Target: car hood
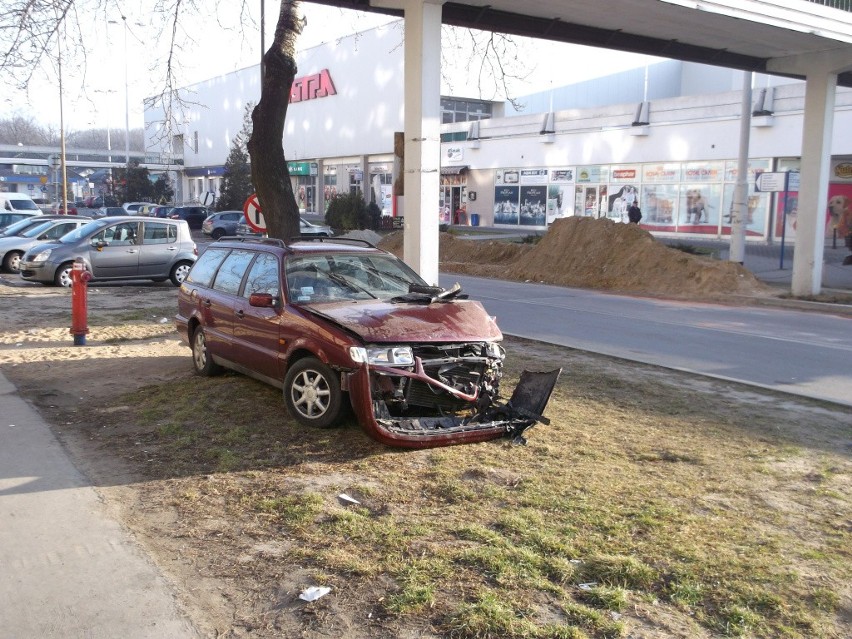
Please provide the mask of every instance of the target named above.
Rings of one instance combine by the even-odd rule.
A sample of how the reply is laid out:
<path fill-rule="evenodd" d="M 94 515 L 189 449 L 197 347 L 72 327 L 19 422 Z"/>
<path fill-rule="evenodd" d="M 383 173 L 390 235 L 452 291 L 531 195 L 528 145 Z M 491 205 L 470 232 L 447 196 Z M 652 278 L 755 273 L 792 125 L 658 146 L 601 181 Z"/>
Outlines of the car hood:
<path fill-rule="evenodd" d="M 494 319 L 490 317 L 479 302 L 470 300 L 457 300 L 429 304 L 393 303 L 378 300 L 374 301 L 305 305 L 301 308 L 341 326 L 358 335 L 367 343 L 459 342 L 464 341 L 494 341 L 502 339 L 502 335 Z"/>

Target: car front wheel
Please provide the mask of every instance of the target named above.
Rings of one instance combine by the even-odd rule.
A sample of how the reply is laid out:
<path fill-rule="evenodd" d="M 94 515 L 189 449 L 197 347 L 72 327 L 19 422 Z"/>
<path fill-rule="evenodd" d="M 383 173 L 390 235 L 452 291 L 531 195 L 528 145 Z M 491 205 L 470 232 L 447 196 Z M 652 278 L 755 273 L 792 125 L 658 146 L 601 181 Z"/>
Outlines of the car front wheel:
<path fill-rule="evenodd" d="M 59 266 L 56 271 L 54 277 L 54 284 L 57 286 L 70 287 L 72 282 L 72 277 L 71 275 L 73 267 L 73 262 L 68 262 Z"/>
<path fill-rule="evenodd" d="M 191 341 L 193 365 L 196 373 L 202 376 L 212 376 L 218 373 L 221 367 L 213 361 L 206 344 L 206 335 L 202 327 L 198 326 L 194 332 Z"/>
<path fill-rule="evenodd" d="M 176 286 L 180 286 L 186 278 L 192 265 L 190 262 L 182 261 L 175 265 L 172 269 L 170 276 L 172 283 Z"/>
<path fill-rule="evenodd" d="M 328 428 L 336 424 L 342 413 L 342 397 L 338 375 L 328 366 L 315 358 L 309 357 L 295 362 L 290 368 L 285 378 L 284 387 L 284 398 L 290 414 L 303 425 L 320 428 Z"/>
<path fill-rule="evenodd" d="M 3 265 L 6 270 L 13 273 L 18 273 L 20 270 L 20 265 L 22 253 L 17 251 L 9 251 L 6 255 L 3 261 Z"/>

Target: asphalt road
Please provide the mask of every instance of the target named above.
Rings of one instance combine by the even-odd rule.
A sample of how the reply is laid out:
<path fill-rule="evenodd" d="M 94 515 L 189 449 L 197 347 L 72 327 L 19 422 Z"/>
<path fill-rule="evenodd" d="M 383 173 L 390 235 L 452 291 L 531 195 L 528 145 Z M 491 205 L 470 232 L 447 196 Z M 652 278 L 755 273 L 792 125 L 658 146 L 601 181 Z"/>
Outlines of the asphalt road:
<path fill-rule="evenodd" d="M 447 287 L 458 281 L 472 298 L 480 300 L 504 333 L 626 359 L 748 384 L 852 406 L 852 317 L 769 307 L 734 307 L 703 303 L 668 301 L 617 295 L 531 283 L 520 283 L 453 275 L 441 275 L 441 285 Z"/>

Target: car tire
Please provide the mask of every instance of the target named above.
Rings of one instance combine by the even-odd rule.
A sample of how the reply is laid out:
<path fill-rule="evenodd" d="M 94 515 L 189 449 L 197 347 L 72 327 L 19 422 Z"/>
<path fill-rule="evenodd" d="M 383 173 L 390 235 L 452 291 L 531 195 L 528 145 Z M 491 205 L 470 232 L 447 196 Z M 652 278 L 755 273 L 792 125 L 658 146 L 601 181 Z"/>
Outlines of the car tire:
<path fill-rule="evenodd" d="M 191 268 L 192 263 L 188 261 L 180 261 L 172 269 L 170 275 L 170 279 L 174 285 L 179 287 L 185 279 Z"/>
<path fill-rule="evenodd" d="M 308 357 L 299 360 L 290 367 L 284 381 L 284 398 L 289 412 L 298 422 L 304 425 L 317 428 L 330 428 L 338 422 L 342 414 L 342 394 L 338 375 L 330 367 L 313 357 Z"/>
<path fill-rule="evenodd" d="M 20 273 L 20 263 L 23 253 L 19 251 L 10 251 L 5 256 L 3 262 L 3 267 L 7 272 L 16 273 Z"/>
<path fill-rule="evenodd" d="M 71 273 L 73 269 L 73 262 L 67 262 L 60 265 L 57 269 L 54 275 L 54 283 L 56 286 L 67 287 L 71 287 L 72 279 Z"/>
<path fill-rule="evenodd" d="M 216 229 L 215 229 L 211 232 L 211 236 L 213 240 L 217 240 L 224 236 L 226 233 L 224 229 L 218 228 Z"/>
<path fill-rule="evenodd" d="M 191 345 L 193 365 L 195 372 L 199 375 L 207 377 L 215 375 L 220 372 L 221 367 L 213 361 L 206 343 L 206 335 L 202 327 L 198 326 L 193 333 L 191 340 Z"/>

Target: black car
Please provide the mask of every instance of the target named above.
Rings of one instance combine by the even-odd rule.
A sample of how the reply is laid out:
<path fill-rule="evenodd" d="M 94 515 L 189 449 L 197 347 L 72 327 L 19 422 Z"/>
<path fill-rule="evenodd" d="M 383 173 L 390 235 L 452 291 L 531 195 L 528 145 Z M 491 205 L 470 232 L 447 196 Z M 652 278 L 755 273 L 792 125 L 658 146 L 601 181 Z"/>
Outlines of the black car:
<path fill-rule="evenodd" d="M 191 229 L 201 229 L 204 221 L 211 213 L 207 207 L 201 206 L 181 206 L 174 209 L 168 216 L 172 219 L 181 219 L 186 221 Z"/>

